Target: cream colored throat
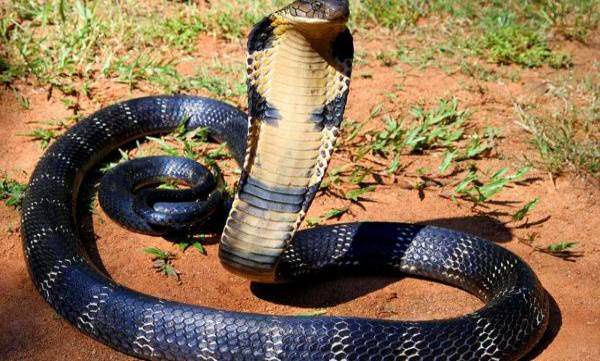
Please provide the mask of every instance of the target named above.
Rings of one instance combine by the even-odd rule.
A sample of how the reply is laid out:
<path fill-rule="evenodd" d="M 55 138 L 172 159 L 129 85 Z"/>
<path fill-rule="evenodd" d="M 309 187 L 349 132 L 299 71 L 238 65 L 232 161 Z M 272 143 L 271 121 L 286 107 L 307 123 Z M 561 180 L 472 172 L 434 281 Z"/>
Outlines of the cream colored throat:
<path fill-rule="evenodd" d="M 340 64 L 333 63 L 326 52 L 317 49 L 298 31 L 289 28 L 279 34 L 273 47 L 252 54 L 249 71 L 250 82 L 272 110 L 273 118 L 263 119 L 250 118 L 249 143 L 244 169 L 247 175 L 240 185 L 221 241 L 221 255 L 223 262 L 230 270 L 259 281 L 273 281 L 276 262 L 301 222 L 315 190 L 322 178 L 329 160 L 338 128 L 323 126 L 324 106 L 334 100 L 347 84 L 347 75 L 339 71 Z"/>

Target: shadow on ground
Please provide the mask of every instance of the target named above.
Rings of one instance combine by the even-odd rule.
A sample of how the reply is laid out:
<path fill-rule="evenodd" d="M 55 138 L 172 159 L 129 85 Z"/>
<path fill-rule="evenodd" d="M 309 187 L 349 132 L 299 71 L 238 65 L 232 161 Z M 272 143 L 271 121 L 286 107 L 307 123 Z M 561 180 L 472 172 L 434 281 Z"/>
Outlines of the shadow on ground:
<path fill-rule="evenodd" d="M 291 284 L 264 284 L 252 283 L 250 288 L 253 294 L 259 298 L 272 303 L 304 308 L 330 308 L 348 302 L 384 288 L 389 285 L 400 280 L 401 276 L 396 277 L 364 276 L 351 276 L 342 278 L 331 278 L 317 281 L 313 280 Z"/>
<path fill-rule="evenodd" d="M 536 345 L 536 346 L 522 359 L 526 361 L 533 360 L 538 356 L 550 345 L 557 335 L 559 331 L 562 326 L 562 313 L 555 299 L 547 291 L 547 295 L 549 300 L 549 318 L 547 328 L 544 334 L 541 339 Z"/>
<path fill-rule="evenodd" d="M 0 302 L 0 359 L 22 356 L 32 348 L 31 340 L 38 339 L 44 335 L 44 333 L 49 332 L 45 327 L 48 321 L 46 305 L 35 291 L 32 282 L 25 279 L 28 275 L 23 275 L 21 282 L 30 282 L 24 287 L 15 284 L 9 280 L 4 281 L 0 277 L 0 290 L 8 290 L 14 294 L 5 296 Z"/>
<path fill-rule="evenodd" d="M 501 222 L 491 216 L 483 215 L 477 215 L 479 216 L 474 216 L 450 218 L 443 218 L 419 222 L 419 224 L 436 226 L 450 229 L 472 234 L 497 243 L 503 243 L 511 241 L 513 237 L 512 231 Z"/>

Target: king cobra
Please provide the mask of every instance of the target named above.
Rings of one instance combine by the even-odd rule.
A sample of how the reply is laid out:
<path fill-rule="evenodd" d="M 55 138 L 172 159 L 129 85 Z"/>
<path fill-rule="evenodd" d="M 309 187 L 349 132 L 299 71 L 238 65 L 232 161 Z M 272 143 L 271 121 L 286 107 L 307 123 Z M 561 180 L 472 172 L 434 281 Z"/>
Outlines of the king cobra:
<path fill-rule="evenodd" d="M 28 270 L 39 293 L 64 319 L 84 333 L 121 352 L 148 360 L 508 360 L 521 358 L 534 347 L 546 329 L 548 314 L 548 297 L 532 270 L 516 255 L 484 239 L 450 230 L 426 225 L 363 222 L 325 226 L 296 232 L 323 178 L 343 116 L 349 89 L 354 44 L 346 23 L 350 14 L 347 0 L 298 0 L 258 22 L 249 36 L 247 56 L 249 115 L 220 101 L 190 96 L 156 96 L 130 100 L 99 110 L 71 128 L 46 151 L 33 172 L 23 204 L 22 235 Z M 189 160 L 169 157 L 140 158 L 118 166 L 101 180 L 99 202 L 111 218 L 131 230 L 157 235 L 191 231 L 195 225 L 218 222 L 218 210 L 229 211 L 218 250 L 222 265 L 228 270 L 256 282 L 279 283 L 338 274 L 410 275 L 432 279 L 461 288 L 485 302 L 483 308 L 462 317 L 418 322 L 347 317 L 295 317 L 234 312 L 158 299 L 116 284 L 93 264 L 82 245 L 77 207 L 82 181 L 93 167 L 119 147 L 141 137 L 171 132 L 183 125 L 186 129 L 207 128 L 213 140 L 226 143 L 243 170 L 233 202 L 225 203 L 219 184 L 203 166 Z M 190 187 L 178 190 L 158 189 L 149 186 L 166 179 L 180 179 Z"/>

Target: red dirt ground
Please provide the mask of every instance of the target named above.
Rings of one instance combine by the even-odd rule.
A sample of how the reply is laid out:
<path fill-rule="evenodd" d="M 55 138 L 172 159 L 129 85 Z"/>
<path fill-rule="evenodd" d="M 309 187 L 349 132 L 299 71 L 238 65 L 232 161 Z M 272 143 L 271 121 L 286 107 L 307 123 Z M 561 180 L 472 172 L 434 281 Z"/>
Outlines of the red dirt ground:
<path fill-rule="evenodd" d="M 364 209 L 353 205 L 351 213 L 343 216 L 340 222 L 350 222 L 358 220 L 420 222 L 439 225 L 473 233 L 495 241 L 519 255 L 534 269 L 554 301 L 550 332 L 531 357 L 540 360 L 600 360 L 600 236 L 600 191 L 593 184 L 569 175 L 553 180 L 542 171 L 530 171 L 527 181 L 503 191 L 484 213 L 474 211 L 466 204 L 456 205 L 443 197 L 450 189 L 427 191 L 421 201 L 416 191 L 407 189 L 406 184 L 417 168 L 427 166 L 435 170 L 440 161 L 440 154 L 423 156 L 402 156 L 402 163 L 410 165 L 396 181 L 387 181 L 363 203 Z M 381 278 L 356 278 L 331 281 L 302 287 L 288 286 L 273 289 L 258 287 L 223 270 L 217 260 L 217 245 L 207 245 L 206 257 L 191 249 L 183 254 L 163 239 L 133 234 L 119 227 L 99 210 L 93 218 L 99 262 L 116 281 L 144 293 L 180 301 L 232 310 L 289 315 L 326 308 L 328 315 L 349 315 L 380 318 L 421 320 L 458 316 L 482 306 L 479 300 L 457 289 L 424 280 Z M 372 62 L 368 65 L 357 65 L 346 117 L 356 120 L 367 119 L 371 108 L 382 101 L 387 111 L 405 111 L 420 98 L 432 106 L 440 97 L 457 96 L 462 106 L 473 111 L 472 122 L 475 126 L 492 125 L 501 128 L 504 135 L 494 152 L 498 156 L 477 162 L 483 168 L 516 167 L 524 152 L 534 154 L 527 142 L 528 137 L 516 123 L 511 101 L 522 96 L 535 96 L 535 86 L 542 86 L 555 71 L 546 68 L 524 71 L 520 81 L 479 82 L 460 74 L 448 74 L 435 68 L 417 69 L 401 63 L 406 76 Z M 19 234 L 19 213 L 0 203 L 0 217 L 3 221 L 0 236 L 0 261 L 3 267 L 0 282 L 0 358 L 7 360 L 125 360 L 130 359 L 81 334 L 57 316 L 35 291 L 26 270 Z M 18 88 L 31 100 L 31 110 L 22 110 L 11 91 L 0 92 L 0 168 L 21 181 L 26 181 L 42 153 L 39 144 L 21 136 L 36 127 L 35 123 L 72 114 L 57 97 L 47 98 L 47 90 L 23 83 Z M 174 266 L 183 273 L 181 284 L 152 272 L 148 255 L 140 251 L 149 245 L 179 253 Z M 570 262 L 536 251 L 517 240 L 538 232 L 537 243 L 541 246 L 560 241 L 575 241 L 583 255 Z M 95 102 L 82 101 L 83 113 L 88 114 L 106 104 L 149 93 L 141 90 L 130 92 L 124 87 L 109 83 L 95 89 Z M 541 201 L 529 217 L 529 225 L 510 223 L 510 215 L 522 206 L 511 201 L 528 201 L 539 196 Z M 242 43 L 226 43 L 210 40 L 216 51 L 209 56 L 243 58 Z M 321 195 L 314 202 L 308 216 L 316 216 L 342 203 L 334 197 Z M 587 72 L 600 52 L 582 49 L 575 58 L 576 71 Z M 378 42 L 358 37 L 356 48 L 370 52 L 379 47 Z M 384 96 L 390 92 L 397 95 L 397 100 L 391 101 Z M 206 55 L 188 66 L 201 65 Z M 484 94 L 474 90 L 478 84 L 485 88 Z M 333 165 L 344 162 L 337 154 Z"/>

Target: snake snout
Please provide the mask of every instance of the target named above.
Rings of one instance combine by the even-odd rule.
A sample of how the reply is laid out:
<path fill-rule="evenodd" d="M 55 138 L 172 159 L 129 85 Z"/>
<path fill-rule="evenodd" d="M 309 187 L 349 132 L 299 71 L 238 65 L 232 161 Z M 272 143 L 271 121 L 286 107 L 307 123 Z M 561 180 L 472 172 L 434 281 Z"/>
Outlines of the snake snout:
<path fill-rule="evenodd" d="M 325 5 L 326 13 L 326 18 L 331 21 L 335 21 L 346 22 L 350 16 L 349 5 L 347 0 L 327 0 L 323 2 L 327 5 Z"/>

